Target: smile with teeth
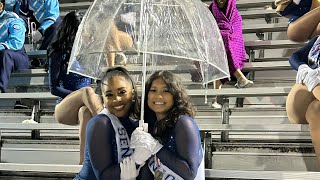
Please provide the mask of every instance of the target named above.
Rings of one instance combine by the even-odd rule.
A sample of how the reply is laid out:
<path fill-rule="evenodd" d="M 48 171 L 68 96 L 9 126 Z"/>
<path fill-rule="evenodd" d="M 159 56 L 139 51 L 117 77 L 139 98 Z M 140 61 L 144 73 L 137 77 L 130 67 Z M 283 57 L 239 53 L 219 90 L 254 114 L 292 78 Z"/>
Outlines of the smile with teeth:
<path fill-rule="evenodd" d="M 125 105 L 120 105 L 118 106 L 114 106 L 114 109 L 119 110 L 121 110 L 124 106 Z"/>
<path fill-rule="evenodd" d="M 154 104 L 159 105 L 163 105 L 165 103 L 163 102 L 154 102 Z"/>

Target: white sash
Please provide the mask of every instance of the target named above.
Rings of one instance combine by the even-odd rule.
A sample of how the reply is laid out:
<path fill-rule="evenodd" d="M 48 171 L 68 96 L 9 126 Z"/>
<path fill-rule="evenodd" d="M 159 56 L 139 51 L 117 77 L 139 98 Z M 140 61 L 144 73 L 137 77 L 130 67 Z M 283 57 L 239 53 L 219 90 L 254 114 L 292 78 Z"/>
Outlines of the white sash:
<path fill-rule="evenodd" d="M 130 148 L 130 140 L 126 131 L 126 130 L 121 123 L 117 117 L 112 114 L 105 108 L 98 114 L 104 114 L 108 116 L 111 121 L 113 127 L 115 132 L 115 136 L 116 140 L 118 157 L 118 163 L 120 163 L 123 159 L 124 158 L 130 156 L 132 153 L 133 155 L 133 149 Z"/>
<path fill-rule="evenodd" d="M 166 166 L 165 165 L 161 163 L 160 159 L 158 159 L 160 163 L 159 169 L 163 174 L 163 180 L 183 180 L 183 178 L 181 177 Z M 203 155 L 202 160 L 200 166 L 198 167 L 197 176 L 196 174 L 195 180 L 205 180 L 205 172 L 204 161 L 204 157 Z M 151 172 L 154 174 L 157 169 L 158 168 L 156 163 L 155 162 L 155 158 L 150 158 L 148 162 L 148 166 Z M 203 151 L 202 148 L 201 150 Z"/>

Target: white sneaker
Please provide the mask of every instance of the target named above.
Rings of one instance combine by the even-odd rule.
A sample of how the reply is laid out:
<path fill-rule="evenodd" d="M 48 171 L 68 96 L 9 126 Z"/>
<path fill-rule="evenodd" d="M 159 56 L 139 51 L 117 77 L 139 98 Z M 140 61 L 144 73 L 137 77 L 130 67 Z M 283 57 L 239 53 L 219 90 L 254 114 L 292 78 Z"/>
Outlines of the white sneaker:
<path fill-rule="evenodd" d="M 212 103 L 211 107 L 213 108 L 220 109 L 222 108 L 222 105 L 216 102 Z"/>
<path fill-rule="evenodd" d="M 24 124 L 38 124 L 38 122 L 37 122 L 32 119 L 28 119 L 21 122 Z"/>

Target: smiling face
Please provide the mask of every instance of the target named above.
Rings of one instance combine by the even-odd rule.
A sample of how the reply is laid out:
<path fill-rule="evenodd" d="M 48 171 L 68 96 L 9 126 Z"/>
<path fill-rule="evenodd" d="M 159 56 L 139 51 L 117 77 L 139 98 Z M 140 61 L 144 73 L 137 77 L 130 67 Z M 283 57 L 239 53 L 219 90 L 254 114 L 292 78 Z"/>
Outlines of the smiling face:
<path fill-rule="evenodd" d="M 111 114 L 113 114 L 118 117 L 126 117 L 130 114 L 129 113 L 132 103 L 133 97 L 133 88 L 130 82 L 124 77 L 119 75 L 120 76 L 115 76 L 110 79 L 103 82 L 102 88 L 102 92 L 104 104 Z"/>
<path fill-rule="evenodd" d="M 157 78 L 152 82 L 151 87 L 148 93 L 148 100 L 147 102 L 150 109 L 155 112 L 157 119 L 158 120 L 162 119 L 166 117 L 169 110 L 173 107 L 174 103 L 173 96 L 169 91 L 168 87 L 165 82 L 162 78 Z"/>
<path fill-rule="evenodd" d="M 216 0 L 216 2 L 219 8 L 222 9 L 224 8 L 228 0 Z"/>

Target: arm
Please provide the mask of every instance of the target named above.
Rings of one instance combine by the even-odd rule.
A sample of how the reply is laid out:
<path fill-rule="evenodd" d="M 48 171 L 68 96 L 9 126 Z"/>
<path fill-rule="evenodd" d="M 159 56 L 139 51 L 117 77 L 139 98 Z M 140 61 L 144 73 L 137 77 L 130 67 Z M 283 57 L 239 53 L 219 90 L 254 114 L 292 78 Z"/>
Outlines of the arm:
<path fill-rule="evenodd" d="M 178 120 L 175 129 L 175 137 L 177 148 L 177 153 L 173 153 L 164 147 L 156 154 L 163 164 L 164 164 L 180 176 L 185 179 L 193 179 L 196 177 L 198 169 L 202 160 L 202 150 L 200 137 L 199 133 L 199 129 L 198 127 L 192 118 L 185 116 Z M 198 154 L 201 153 L 201 155 Z"/>
<path fill-rule="evenodd" d="M 60 52 L 52 52 L 49 57 L 49 86 L 51 94 L 52 94 L 59 97 L 64 98 L 71 93 L 73 92 L 69 90 L 62 87 L 60 87 L 59 80 L 60 82 L 61 64 L 63 60 L 63 54 Z"/>
<path fill-rule="evenodd" d="M 15 50 L 19 50 L 23 48 L 24 43 L 25 39 L 25 34 L 26 30 L 22 20 L 20 19 L 15 19 L 8 24 L 8 27 L 9 35 L 6 41 L 2 42 L 0 42 L 0 50 L 7 49 Z"/>
<path fill-rule="evenodd" d="M 88 122 L 86 133 L 86 137 L 89 155 L 94 172 L 97 179 L 120 179 L 120 167 L 118 163 L 114 163 L 113 157 L 112 144 L 112 139 L 114 132 L 112 125 L 108 117 L 105 115 L 100 114 L 100 115 L 95 116 Z"/>
<path fill-rule="evenodd" d="M 59 16 L 60 13 L 59 8 L 59 4 L 58 0 L 46 0 L 45 3 L 46 8 L 46 12 L 44 12 L 44 16 L 46 17 L 38 29 L 42 34 L 44 34 L 46 29 L 48 29 L 56 20 Z"/>
<path fill-rule="evenodd" d="M 307 43 L 304 47 L 300 48 L 297 52 L 293 53 L 293 55 L 289 58 L 289 62 L 292 68 L 296 70 L 298 70 L 299 66 L 303 64 L 307 64 L 308 59 L 308 55 L 310 50 L 317 39 L 317 37 L 315 37 Z"/>

